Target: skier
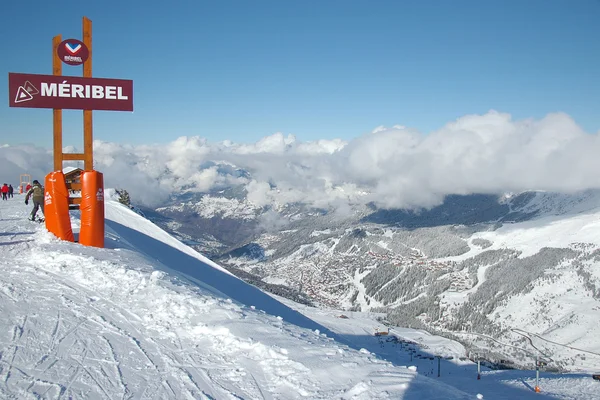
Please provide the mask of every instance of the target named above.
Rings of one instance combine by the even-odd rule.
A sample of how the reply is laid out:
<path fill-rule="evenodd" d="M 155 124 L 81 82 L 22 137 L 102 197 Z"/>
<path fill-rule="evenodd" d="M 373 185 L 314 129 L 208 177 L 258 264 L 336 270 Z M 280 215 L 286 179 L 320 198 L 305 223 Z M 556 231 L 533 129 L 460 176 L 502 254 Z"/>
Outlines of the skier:
<path fill-rule="evenodd" d="M 12 184 L 9 184 L 8 196 L 11 198 L 13 198 L 14 188 L 13 189 Z"/>
<path fill-rule="evenodd" d="M 27 192 L 25 200 L 25 204 L 27 205 L 30 197 L 32 198 L 34 205 L 30 215 L 30 220 L 34 222 L 39 208 L 41 208 L 43 214 L 44 212 L 44 190 L 40 183 L 34 179 L 32 188 Z"/>
<path fill-rule="evenodd" d="M 7 200 L 8 193 L 9 189 L 7 184 L 5 183 L 4 183 L 1 189 L 2 194 L 2 198 L 3 200 Z"/>

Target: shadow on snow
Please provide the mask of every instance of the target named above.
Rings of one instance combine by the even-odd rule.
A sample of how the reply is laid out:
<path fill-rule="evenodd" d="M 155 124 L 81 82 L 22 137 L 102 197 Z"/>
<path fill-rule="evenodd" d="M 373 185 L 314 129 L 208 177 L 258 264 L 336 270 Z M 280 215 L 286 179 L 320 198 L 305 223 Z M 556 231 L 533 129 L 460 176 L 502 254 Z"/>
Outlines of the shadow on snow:
<path fill-rule="evenodd" d="M 343 343 L 343 339 L 325 327 L 308 318 L 299 312 L 288 307 L 254 286 L 247 283 L 236 277 L 211 266 L 194 257 L 140 232 L 113 221 L 106 219 L 106 225 L 142 253 L 154 260 L 158 261 L 168 269 L 164 272 L 175 272 L 183 274 L 185 278 L 200 287 L 209 289 L 217 295 L 230 299 L 247 306 L 255 306 L 257 310 L 261 310 L 273 316 L 279 316 L 285 321 L 303 328 L 314 330 L 318 329 L 322 333 Z"/>
<path fill-rule="evenodd" d="M 106 219 L 106 225 L 139 251 L 151 259 L 161 263 L 165 272 L 177 274 L 199 287 L 208 289 L 218 296 L 231 299 L 243 305 L 252 306 L 273 316 L 282 317 L 285 322 L 311 330 L 318 330 L 339 343 L 356 350 L 366 349 L 377 358 L 388 361 L 396 366 L 416 366 L 420 375 L 429 377 L 439 382 L 441 386 L 436 390 L 446 390 L 455 394 L 454 399 L 469 398 L 481 391 L 486 399 L 505 399 L 528 398 L 533 395 L 536 399 L 552 398 L 544 393 L 535 393 L 531 385 L 524 381 L 535 377 L 535 371 L 514 370 L 503 373 L 502 379 L 523 383 L 521 388 L 499 382 L 492 386 L 479 383 L 489 379 L 499 380 L 496 374 L 484 374 L 488 369 L 482 367 L 482 380 L 477 380 L 477 366 L 473 364 L 460 364 L 444 359 L 440 360 L 440 377 L 437 377 L 438 369 L 438 361 L 434 354 L 428 352 L 417 345 L 398 342 L 394 343 L 368 335 L 344 335 L 336 333 L 280 302 L 254 286 L 247 283 L 200 260 L 149 236 L 111 220 Z M 435 397 L 436 388 L 428 388 L 427 381 L 418 380 L 411 382 L 405 394 L 404 399 L 424 399 L 428 391 Z M 543 378 L 552 380 L 554 376 L 564 379 L 565 376 L 544 373 Z M 106 248 L 124 248 L 124 244 L 115 244 Z M 502 393 L 489 393 L 492 387 Z M 460 391 L 468 394 L 466 398 Z"/>

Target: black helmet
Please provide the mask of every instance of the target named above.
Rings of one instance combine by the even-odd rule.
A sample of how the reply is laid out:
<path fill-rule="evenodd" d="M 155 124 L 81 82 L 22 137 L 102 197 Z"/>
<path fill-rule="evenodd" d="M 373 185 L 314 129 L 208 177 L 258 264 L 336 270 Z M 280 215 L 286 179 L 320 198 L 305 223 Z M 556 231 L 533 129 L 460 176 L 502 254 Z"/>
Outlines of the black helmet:
<path fill-rule="evenodd" d="M 31 183 L 35 184 L 39 184 L 39 181 L 37 180 L 33 180 L 33 182 Z"/>

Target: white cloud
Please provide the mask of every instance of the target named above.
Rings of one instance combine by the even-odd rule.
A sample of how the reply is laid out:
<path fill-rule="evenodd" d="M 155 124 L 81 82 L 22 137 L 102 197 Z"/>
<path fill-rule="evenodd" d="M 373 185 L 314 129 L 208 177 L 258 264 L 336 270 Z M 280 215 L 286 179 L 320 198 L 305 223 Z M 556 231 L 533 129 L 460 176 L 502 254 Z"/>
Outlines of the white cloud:
<path fill-rule="evenodd" d="M 270 136 L 265 137 L 258 141 L 257 143 L 248 145 L 240 145 L 234 146 L 234 152 L 240 154 L 269 153 L 280 154 L 285 152 L 288 148 L 294 144 L 296 140 L 295 136 L 291 135 L 284 137 L 282 133 L 277 133 Z"/>
<path fill-rule="evenodd" d="M 519 192 L 530 189 L 569 191 L 600 187 L 600 133 L 590 134 L 583 131 L 568 115 L 561 113 L 550 114 L 540 120 L 514 120 L 507 114 L 491 111 L 483 115 L 466 115 L 427 135 L 401 125 L 388 128 L 379 126 L 370 133 L 347 142 L 338 139 L 301 143 L 294 136 L 277 133 L 266 137 L 254 144 L 238 144 L 228 141 L 212 144 L 199 137 L 180 137 L 166 146 L 132 146 L 96 141 L 94 145 L 96 169 L 105 174 L 105 184 L 126 188 L 134 200 L 149 205 L 157 205 L 165 201 L 172 192 L 182 190 L 204 191 L 235 185 L 245 185 L 250 201 L 259 206 L 275 203 L 308 202 L 318 207 L 334 207 L 345 211 L 349 204 L 373 202 L 385 207 L 428 207 L 440 203 L 447 194 Z M 0 180 L 15 182 L 20 173 L 28 172 L 40 179 L 52 166 L 51 151 L 27 146 L 5 147 L 0 147 L 0 161 L 4 167 L 0 173 Z"/>
<path fill-rule="evenodd" d="M 52 164 L 52 151 L 47 149 L 36 147 L 29 145 L 23 145 L 21 146 L 4 146 L 0 147 L 0 184 L 4 183 L 11 184 L 18 190 L 19 183 L 21 174 L 30 174 L 32 180 L 38 180 L 42 182 L 49 169 Z"/>
<path fill-rule="evenodd" d="M 265 182 L 259 182 L 252 180 L 246 185 L 247 195 L 247 199 L 258 207 L 262 207 L 272 203 L 275 200 L 271 194 L 271 189 L 269 184 Z"/>
<path fill-rule="evenodd" d="M 175 176 L 184 179 L 195 174 L 199 165 L 206 161 L 207 157 L 210 153 L 210 149 L 205 140 L 197 137 L 180 137 L 173 142 L 169 144 L 165 150 L 168 158 L 166 164 Z"/>
<path fill-rule="evenodd" d="M 219 176 L 218 171 L 216 167 L 210 167 L 201 171 L 197 171 L 192 174 L 189 181 L 192 182 L 199 192 L 203 192 L 207 191 L 214 187 L 218 180 Z"/>

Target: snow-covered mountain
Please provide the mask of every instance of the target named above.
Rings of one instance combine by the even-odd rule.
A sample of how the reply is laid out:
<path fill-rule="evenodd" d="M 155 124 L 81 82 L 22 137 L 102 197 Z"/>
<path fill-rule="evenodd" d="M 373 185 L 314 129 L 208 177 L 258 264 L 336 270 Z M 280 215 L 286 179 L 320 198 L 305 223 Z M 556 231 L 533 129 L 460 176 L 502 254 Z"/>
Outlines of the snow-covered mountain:
<path fill-rule="evenodd" d="M 58 240 L 41 225 L 25 220 L 28 209 L 22 203 L 22 195 L 2 203 L 0 223 L 0 308 L 2 315 L 0 334 L 0 394 L 1 398 L 86 399 L 135 398 L 139 399 L 378 398 L 400 397 L 414 390 L 450 398 L 467 398 L 466 393 L 450 386 L 419 375 L 412 369 L 398 367 L 377 357 L 319 323 L 242 281 L 116 201 L 106 200 L 107 244 L 105 249 L 90 248 Z M 72 217 L 76 229 L 78 220 Z"/>
<path fill-rule="evenodd" d="M 533 392 L 536 382 L 532 371 L 491 371 L 483 366 L 481 380 L 476 380 L 476 365 L 466 359 L 465 348 L 458 343 L 417 330 L 381 326 L 373 313 L 343 312 L 304 306 L 265 293 L 239 279 L 119 202 L 109 189 L 106 200 L 106 248 L 100 249 L 58 240 L 41 225 L 26 219 L 29 209 L 23 205 L 21 194 L 0 204 L 0 397 L 8 399 L 352 399 L 524 399 L 551 396 L 565 399 L 598 398 L 596 384 L 589 375 L 569 375 L 544 372 L 539 383 L 543 395 Z M 79 219 L 74 212 L 71 219 L 77 236 Z M 376 331 L 388 333 L 383 336 L 373 336 Z"/>
<path fill-rule="evenodd" d="M 475 351 L 493 348 L 495 359 L 508 359 L 527 366 L 537 356 L 552 360 L 553 368 L 575 370 L 600 363 L 600 346 L 595 338 L 600 317 L 600 190 L 589 190 L 565 194 L 537 191 L 499 195 L 450 195 L 441 206 L 416 211 L 379 209 L 375 207 L 356 207 L 343 213 L 305 208 L 298 204 L 284 205 L 275 209 L 255 207 L 241 192 L 204 194 L 157 209 L 164 227 L 215 259 L 234 273 L 268 290 L 267 284 L 288 288 L 297 299 L 307 295 L 316 304 L 342 309 L 384 312 L 392 324 L 421 328 L 460 339 Z"/>

